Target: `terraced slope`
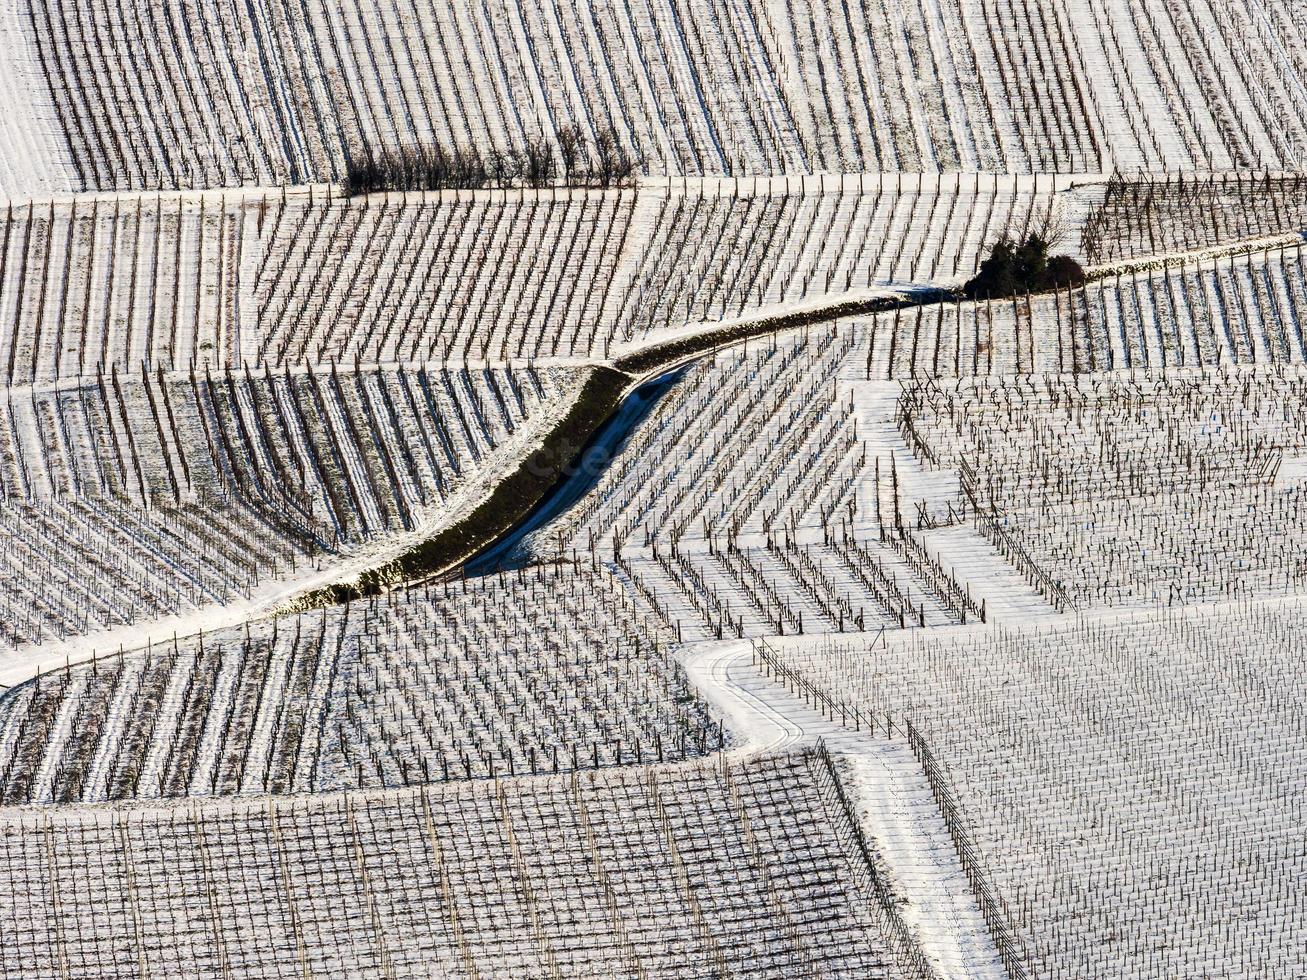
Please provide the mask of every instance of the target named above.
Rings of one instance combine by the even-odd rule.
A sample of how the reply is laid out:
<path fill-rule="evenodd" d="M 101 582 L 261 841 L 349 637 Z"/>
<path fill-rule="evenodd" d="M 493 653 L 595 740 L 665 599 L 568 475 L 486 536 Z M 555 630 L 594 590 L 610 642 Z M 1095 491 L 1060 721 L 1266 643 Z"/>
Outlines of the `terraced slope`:
<path fill-rule="evenodd" d="M 428 977 L 432 970 L 478 976 L 510 969 L 529 975 L 586 977 L 616 967 L 650 976 L 682 976 L 687 962 L 758 974 L 798 973 L 871 978 L 900 976 L 862 856 L 851 844 L 850 827 L 822 762 L 802 755 L 498 781 L 483 780 L 385 793 L 348 793 L 202 805 L 190 809 L 124 807 L 0 812 L 0 921 L 6 924 L 2 969 L 38 978 L 151 968 L 186 976 L 327 973 Z"/>
<path fill-rule="evenodd" d="M 10 646 L 176 614 L 238 598 L 252 601 L 263 590 L 370 547 L 444 525 L 478 498 L 480 481 L 496 482 L 499 469 L 514 466 L 576 394 L 572 374 L 565 369 L 402 367 L 184 374 L 159 372 L 10 388 L 0 409 L 0 535 L 6 543 L 0 554 L 0 606 L 7 610 L 0 633 Z"/>
<path fill-rule="evenodd" d="M 880 175 L 773 180 L 699 180 L 609 191 L 566 189 L 452 191 L 342 198 L 327 188 L 129 196 L 91 195 L 6 206 L 0 230 L 0 379 L 20 384 L 112 372 L 219 370 L 360 361 L 367 363 L 487 362 L 616 356 L 667 331 L 833 294 L 946 282 L 971 273 L 995 235 L 1044 222 L 1068 181 Z"/>
<path fill-rule="evenodd" d="M 377 0 L 335 9 L 320 0 L 127 4 L 101 0 L 71 8 L 51 0 L 26 0 L 9 14 L 8 85 L 23 93 L 30 114 L 1 130 L 0 159 L 48 158 L 41 170 L 65 189 L 144 189 L 298 183 L 338 179 L 348 157 L 372 148 L 424 142 L 508 151 L 574 126 L 589 135 L 609 130 L 654 175 L 910 171 L 1084 172 L 1289 168 L 1302 164 L 1307 135 L 1302 113 L 1307 25 L 1297 8 L 1252 0 L 1097 4 L 968 2 L 746 3 L 549 3 L 521 0 L 444 7 Z M 35 179 L 11 162 L 0 194 L 33 193 Z"/>
<path fill-rule="evenodd" d="M 0 699 L 0 803 L 67 802 L 373 788 L 687 758 L 721 747 L 723 737 L 668 652 L 670 635 L 604 573 L 567 567 L 523 575 L 493 576 L 343 605 L 316 613 L 275 617 L 138 653 L 105 658 L 10 688 Z"/>

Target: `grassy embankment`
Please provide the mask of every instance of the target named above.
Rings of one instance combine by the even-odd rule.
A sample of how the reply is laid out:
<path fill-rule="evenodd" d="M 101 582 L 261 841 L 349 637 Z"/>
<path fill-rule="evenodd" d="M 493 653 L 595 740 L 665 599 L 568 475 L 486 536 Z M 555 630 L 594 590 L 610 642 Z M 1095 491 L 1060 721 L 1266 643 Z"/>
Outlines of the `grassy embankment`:
<path fill-rule="evenodd" d="M 462 519 L 393 558 L 348 580 L 304 593 L 289 606 L 293 610 L 306 610 L 381 594 L 387 590 L 447 576 L 516 527 L 565 478 L 595 432 L 616 412 L 625 397 L 636 387 L 681 364 L 752 337 L 807 326 L 834 319 L 937 301 L 941 296 L 933 292 L 908 298 L 892 296 L 865 298 L 769 317 L 749 320 L 663 342 L 618 359 L 613 366 L 601 365 L 592 368 L 573 407 L 512 474 L 498 484 L 478 507 Z"/>

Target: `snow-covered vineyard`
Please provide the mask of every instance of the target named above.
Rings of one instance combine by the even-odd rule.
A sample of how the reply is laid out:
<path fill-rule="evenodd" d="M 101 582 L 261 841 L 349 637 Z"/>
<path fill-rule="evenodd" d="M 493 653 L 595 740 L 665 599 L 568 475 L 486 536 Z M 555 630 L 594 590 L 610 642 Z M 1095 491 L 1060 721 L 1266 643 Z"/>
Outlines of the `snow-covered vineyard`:
<path fill-rule="evenodd" d="M 824 977 L 929 980 L 1307 976 L 1302 806 L 1307 736 L 1307 11 L 1285 0 L 505 0 L 429 4 L 404 0 L 0 0 L 0 975 L 18 977 Z"/>
<path fill-rule="evenodd" d="M 1116 375 L 1086 383 L 1081 376 L 1068 380 L 963 383 L 944 389 L 929 381 L 904 389 L 901 423 L 917 454 L 932 466 L 956 468 L 962 497 L 977 510 L 989 536 L 1042 570 L 1041 588 L 1072 607 L 1186 601 L 1301 591 L 1307 565 L 1300 529 L 1304 526 L 1302 472 L 1297 462 L 1307 448 L 1304 437 L 1306 378 L 1300 369 L 1224 369 L 1214 373 L 1177 372 L 1128 378 Z"/>
<path fill-rule="evenodd" d="M 7 389 L 7 403 L 0 407 L 1 562 L 0 604 L 5 610 L 0 635 L 11 645 L 80 633 L 111 624 L 128 624 L 253 594 L 261 587 L 301 575 L 382 535 L 439 526 L 477 480 L 513 461 L 537 431 L 570 397 L 569 369 L 420 365 L 405 367 L 270 369 L 177 374 L 105 375 Z"/>
<path fill-rule="evenodd" d="M 547 3 L 531 0 L 433 6 L 372 0 L 342 8 L 318 0 L 245 3 L 98 0 L 73 6 L 53 0 L 8 0 L 2 28 L 10 40 L 8 86 L 25 105 L 0 131 L 6 163 L 0 190 L 38 176 L 49 189 L 142 189 L 296 183 L 339 178 L 349 157 L 386 146 L 420 141 L 506 151 L 538 136 L 552 142 L 566 126 L 613 129 L 651 174 L 717 174 L 905 171 L 1094 172 L 1128 170 L 1293 168 L 1307 150 L 1307 129 L 1299 116 L 1307 58 L 1307 19 L 1297 6 L 1260 0 L 1180 2 L 884 2 L 794 4 L 777 0 Z"/>
<path fill-rule="evenodd" d="M 8 207 L 0 235 L 0 363 L 10 384 L 150 365 L 178 369 L 363 359 L 370 362 L 604 356 L 670 328 L 740 316 L 751 310 L 852 292 L 935 283 L 974 273 L 988 240 L 1004 228 L 1032 226 L 1064 212 L 1083 222 L 1095 205 L 1055 177 L 1006 179 L 990 175 L 893 175 L 661 181 L 630 190 L 513 189 L 373 195 L 346 200 L 326 187 L 288 192 L 88 196 Z"/>
<path fill-rule="evenodd" d="M 1303 942 L 1307 910 L 1302 890 L 1291 886 L 1307 869 L 1302 849 L 1303 722 L 1305 620 L 1302 599 L 1271 603 L 1231 604 L 1200 610 L 1154 612 L 1098 622 L 1014 627 L 879 644 L 855 640 L 769 641 L 777 668 L 836 716 L 854 707 L 923 739 L 946 777 L 960 835 L 975 850 L 1012 926 L 1034 975 L 1060 977 L 1113 976 L 1297 976 L 1307 969 Z"/>
<path fill-rule="evenodd" d="M 37 679 L 15 690 L 4 703 L 4 797 L 12 803 L 286 792 L 401 785 L 524 772 L 554 772 L 634 761 L 673 761 L 720 747 L 724 739 L 668 652 L 668 637 L 605 575 L 567 568 L 501 575 L 398 595 L 386 602 L 366 601 L 308 614 L 282 616 L 136 654 L 112 656 Z"/>
<path fill-rule="evenodd" d="M 179 976 L 344 976 L 497 975 L 508 969 L 529 976 L 589 976 L 611 972 L 676 977 L 692 963 L 722 973 L 893 977 L 895 919 L 840 798 L 830 763 L 813 753 L 625 769 L 609 773 L 470 782 L 389 792 L 278 797 L 221 805 L 85 808 L 23 813 L 8 820 L 4 835 L 5 887 L 0 893 L 4 971 L 15 975 L 45 977 L 162 973 Z M 162 947 L 147 954 L 114 940 L 123 927 L 154 938 Z M 60 842 L 50 849 L 32 846 L 41 837 Z"/>
<path fill-rule="evenodd" d="M 1086 374 L 1125 370 L 1265 364 L 1303 364 L 1307 359 L 1307 288 L 1301 238 L 1264 239 L 1226 256 L 1204 249 L 1147 265 L 1110 269 L 1084 287 L 975 303 L 952 299 L 875 313 L 868 326 L 867 377 L 885 379 L 1024 374 Z"/>

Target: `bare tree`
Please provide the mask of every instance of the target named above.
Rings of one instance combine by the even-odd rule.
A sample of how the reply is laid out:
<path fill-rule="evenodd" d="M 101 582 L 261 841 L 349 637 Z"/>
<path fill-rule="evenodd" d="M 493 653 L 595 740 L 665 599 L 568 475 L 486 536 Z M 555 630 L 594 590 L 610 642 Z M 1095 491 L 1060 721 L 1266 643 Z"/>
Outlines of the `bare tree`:
<path fill-rule="evenodd" d="M 626 183 L 638 167 L 638 162 L 620 142 L 615 132 L 611 128 L 600 132 L 596 138 L 594 147 L 595 155 L 594 175 L 600 186 L 606 188 Z"/>
<path fill-rule="evenodd" d="M 1064 215 L 1055 198 L 1050 198 L 1048 209 L 1040 216 L 1031 218 L 1029 232 L 1036 235 L 1052 248 L 1065 246 L 1068 235 Z"/>
<path fill-rule="evenodd" d="M 494 185 L 505 188 L 513 184 L 522 171 L 522 159 L 514 149 L 501 149 L 496 147 L 487 152 L 487 169 L 490 180 Z"/>
<path fill-rule="evenodd" d="M 530 186 L 537 187 L 547 185 L 554 176 L 555 159 L 549 145 L 541 139 L 528 142 L 522 160 L 522 176 Z"/>
<path fill-rule="evenodd" d="M 629 151 L 612 128 L 601 131 L 590 145 L 578 127 L 570 126 L 559 129 L 557 152 L 545 138 L 533 139 L 520 149 L 494 147 L 482 152 L 473 147 L 448 148 L 431 143 L 377 151 L 366 145 L 348 158 L 341 189 L 348 196 L 384 190 L 433 190 L 455 188 L 480 188 L 489 184 L 506 188 L 523 181 L 533 187 L 548 186 L 558 175 L 558 158 L 562 158 L 563 180 L 571 185 L 593 183 L 605 188 L 627 184 L 639 168 L 640 160 Z"/>
<path fill-rule="evenodd" d="M 562 163 L 562 171 L 564 180 L 570 181 L 577 172 L 577 167 L 582 158 L 584 151 L 584 137 L 579 127 L 571 124 L 560 128 L 557 132 L 557 140 Z"/>
<path fill-rule="evenodd" d="M 486 162 L 480 153 L 474 149 L 458 148 L 454 154 L 451 186 L 476 188 L 485 186 L 489 178 Z"/>

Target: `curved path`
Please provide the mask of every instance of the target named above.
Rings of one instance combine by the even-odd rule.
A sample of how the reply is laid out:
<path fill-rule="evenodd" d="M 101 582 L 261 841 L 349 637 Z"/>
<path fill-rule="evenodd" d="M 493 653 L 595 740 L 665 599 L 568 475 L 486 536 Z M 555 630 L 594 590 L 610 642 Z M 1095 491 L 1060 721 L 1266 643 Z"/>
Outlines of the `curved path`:
<path fill-rule="evenodd" d="M 858 811 L 864 832 L 874 847 L 892 891 L 900 900 L 899 912 L 941 977 L 971 980 L 1007 977 L 922 772 L 904 738 L 851 730 L 825 718 L 754 667 L 750 641 L 696 643 L 685 648 L 681 660 L 700 694 L 723 716 L 735 743 L 731 751 L 743 755 L 795 748 L 821 740 L 845 766 L 844 783 Z"/>

